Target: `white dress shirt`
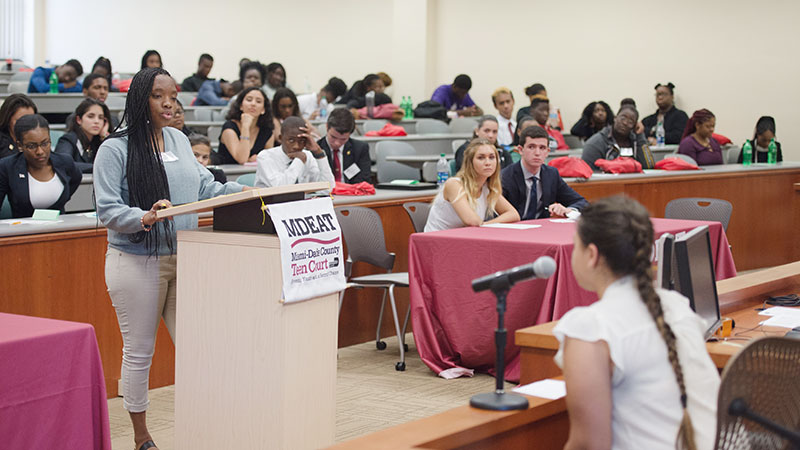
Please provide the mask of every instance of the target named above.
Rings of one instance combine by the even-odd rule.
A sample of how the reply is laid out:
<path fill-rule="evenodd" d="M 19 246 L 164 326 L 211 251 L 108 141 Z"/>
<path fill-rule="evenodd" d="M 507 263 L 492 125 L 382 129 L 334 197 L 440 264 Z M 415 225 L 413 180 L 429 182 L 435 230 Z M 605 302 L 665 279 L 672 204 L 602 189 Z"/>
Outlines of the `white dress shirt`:
<path fill-rule="evenodd" d="M 516 128 L 517 122 L 513 119 L 507 119 L 498 113 L 497 117 L 498 123 L 498 133 L 497 140 L 498 144 L 502 146 L 507 145 L 511 145 L 513 141 L 513 132 Z M 511 125 L 510 129 L 509 131 L 509 125 Z"/>
<path fill-rule="evenodd" d="M 541 166 L 534 175 L 529 172 L 524 164 L 521 164 L 521 166 L 527 189 L 526 194 L 526 208 L 523 210 L 522 219 L 527 215 L 528 209 L 535 208 L 541 203 L 542 193 L 542 186 L 540 172 L 541 174 Z M 531 204 L 530 194 L 534 179 L 536 182 L 536 204 Z"/>
<path fill-rule="evenodd" d="M 322 181 L 328 182 L 332 189 L 335 185 L 334 177 L 326 157 L 316 159 L 309 150 L 304 149 L 303 152 L 306 156 L 306 163 L 298 158 L 289 158 L 281 146 L 263 150 L 258 154 L 255 187 L 272 187 L 303 183 Z"/>

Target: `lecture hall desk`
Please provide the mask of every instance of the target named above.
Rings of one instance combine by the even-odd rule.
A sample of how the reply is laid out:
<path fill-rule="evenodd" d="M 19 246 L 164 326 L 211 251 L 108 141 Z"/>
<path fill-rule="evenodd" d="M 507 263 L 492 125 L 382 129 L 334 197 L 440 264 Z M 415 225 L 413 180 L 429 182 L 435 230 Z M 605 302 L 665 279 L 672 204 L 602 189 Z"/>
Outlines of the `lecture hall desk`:
<path fill-rule="evenodd" d="M 4 264 L 0 276 L 0 312 L 5 312 L 90 323 L 95 327 L 107 382 L 107 393 L 116 396 L 121 352 L 121 341 L 115 315 L 107 296 L 103 273 L 106 238 L 104 227 L 95 228 L 95 220 L 84 217 L 82 223 L 77 219 L 68 226 L 24 231 L 0 224 L 0 251 Z M 785 162 L 774 167 L 757 166 L 722 166 L 701 171 L 671 173 L 660 175 L 625 175 L 594 178 L 588 182 L 568 181 L 576 190 L 591 200 L 623 192 L 639 200 L 656 216 L 661 216 L 667 202 L 673 198 L 689 196 L 707 196 L 727 199 L 733 203 L 734 210 L 727 234 L 738 270 L 775 266 L 800 259 L 800 244 L 795 237 L 795 224 L 800 222 L 797 186 L 800 182 L 800 164 Z M 339 346 L 345 346 L 373 339 L 378 307 L 378 289 L 363 289 L 347 292 L 340 323 Z M 402 206 L 402 195 L 414 195 L 394 193 L 394 199 L 347 199 L 352 203 L 375 208 L 383 220 L 388 250 L 397 253 L 396 272 L 408 269 L 408 237 L 414 230 Z M 163 326 L 159 332 L 151 379 L 151 387 L 170 385 L 173 379 L 174 348 Z M 389 336 L 394 333 L 390 315 L 385 314 L 382 335 Z M 397 292 L 400 311 L 408 304 L 408 291 L 400 288 Z M 370 268 L 357 265 L 354 269 L 360 274 L 370 273 Z M 426 193 L 413 200 L 430 201 L 434 193 Z"/>
<path fill-rule="evenodd" d="M 568 436 L 569 424 L 565 399 L 551 400 L 528 396 L 530 405 L 527 410 L 511 412 L 491 412 L 474 409 L 466 405 L 458 407 L 430 417 L 403 424 L 338 444 L 330 448 L 337 450 L 418 449 L 508 449 L 513 448 L 562 449 Z M 759 318 L 752 311 L 753 307 L 760 304 L 764 296 L 798 292 L 800 288 L 800 261 L 781 266 L 728 279 L 717 283 L 723 315 L 735 317 L 739 331 L 757 325 Z M 709 352 L 719 368 L 742 347 L 720 344 L 708 344 Z M 545 378 L 560 378 L 560 372 L 535 373 L 525 367 L 523 362 L 523 384 Z M 531 339 L 530 333 L 520 329 L 516 334 L 517 344 L 524 345 L 520 342 Z M 769 328 L 762 331 L 770 335 L 782 335 L 787 329 Z M 762 335 L 761 330 L 744 334 L 753 339 Z M 541 363 L 545 357 L 539 357 L 533 363 Z M 552 361 L 553 350 L 547 357 Z M 492 388 L 487 383 L 487 391 Z"/>

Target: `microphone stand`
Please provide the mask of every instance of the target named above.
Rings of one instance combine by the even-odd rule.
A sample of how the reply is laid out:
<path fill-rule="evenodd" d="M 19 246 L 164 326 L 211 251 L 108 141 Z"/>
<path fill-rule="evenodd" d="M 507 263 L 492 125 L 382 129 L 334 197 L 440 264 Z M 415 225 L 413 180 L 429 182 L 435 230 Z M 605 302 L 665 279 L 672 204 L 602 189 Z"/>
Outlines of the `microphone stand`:
<path fill-rule="evenodd" d="M 470 400 L 470 405 L 475 408 L 500 411 L 526 409 L 530 406 L 528 400 L 523 396 L 513 393 L 504 392 L 505 349 L 507 337 L 507 331 L 504 326 L 504 317 L 506 309 L 506 301 L 509 290 L 513 284 L 506 275 L 492 281 L 490 289 L 497 298 L 498 327 L 495 331 L 496 361 L 495 367 L 496 371 L 496 387 L 494 392 L 474 395 Z"/>

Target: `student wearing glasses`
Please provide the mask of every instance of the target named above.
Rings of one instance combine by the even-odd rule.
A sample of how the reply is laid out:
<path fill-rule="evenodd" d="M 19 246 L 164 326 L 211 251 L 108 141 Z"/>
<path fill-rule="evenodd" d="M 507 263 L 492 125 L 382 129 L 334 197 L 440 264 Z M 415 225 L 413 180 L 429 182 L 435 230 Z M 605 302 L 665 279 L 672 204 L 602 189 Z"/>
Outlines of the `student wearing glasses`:
<path fill-rule="evenodd" d="M 64 206 L 80 185 L 82 175 L 69 155 L 64 155 L 51 152 L 51 144 L 48 121 L 38 113 L 21 117 L 15 124 L 14 134 L 17 138 L 17 147 L 23 150 L 14 155 L 0 160 L 0 205 L 8 195 L 13 218 L 31 217 L 35 209 L 52 209 L 64 212 Z"/>

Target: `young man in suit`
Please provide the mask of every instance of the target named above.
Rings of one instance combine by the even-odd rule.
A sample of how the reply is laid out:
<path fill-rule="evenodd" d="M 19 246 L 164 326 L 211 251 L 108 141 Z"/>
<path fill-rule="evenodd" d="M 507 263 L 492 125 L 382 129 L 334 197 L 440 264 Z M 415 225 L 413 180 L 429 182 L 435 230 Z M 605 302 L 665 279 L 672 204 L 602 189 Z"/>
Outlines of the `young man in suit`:
<path fill-rule="evenodd" d="M 368 143 L 349 138 L 355 128 L 355 121 L 350 110 L 343 108 L 332 110 L 327 122 L 327 135 L 316 142 L 325 152 L 336 181 L 352 184 L 363 182 L 371 182 L 371 162 Z"/>
<path fill-rule="evenodd" d="M 548 134 L 546 130 L 538 126 L 529 126 L 522 131 L 518 148 L 522 156 L 520 161 L 502 170 L 502 177 L 503 195 L 517 210 L 522 220 L 527 220 L 557 216 L 565 216 L 572 210 L 579 210 L 588 205 L 585 199 L 568 186 L 555 168 L 546 165 L 545 161 L 550 151 Z"/>

